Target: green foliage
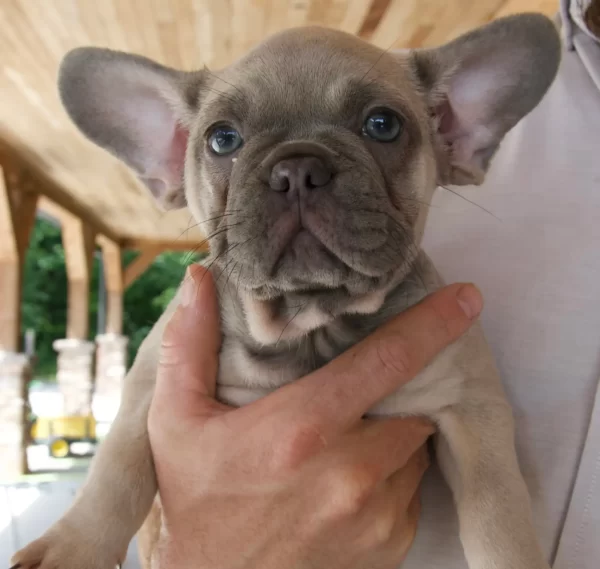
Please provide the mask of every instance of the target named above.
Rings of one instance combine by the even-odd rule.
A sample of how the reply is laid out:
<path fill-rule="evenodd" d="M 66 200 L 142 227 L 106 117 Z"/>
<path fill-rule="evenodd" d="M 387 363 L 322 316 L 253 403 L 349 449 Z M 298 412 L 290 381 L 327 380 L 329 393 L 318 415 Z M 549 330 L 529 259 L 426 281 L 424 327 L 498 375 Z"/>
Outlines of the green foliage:
<path fill-rule="evenodd" d="M 36 331 L 36 350 L 38 358 L 36 373 L 37 377 L 52 378 L 56 372 L 56 354 L 52 347 L 53 340 L 66 337 L 67 282 L 64 252 L 59 228 L 44 220 L 37 220 L 31 238 L 25 261 L 23 285 L 22 318 L 23 330 L 30 328 Z M 129 358 L 131 362 L 140 344 L 175 293 L 189 263 L 199 258 L 196 254 L 174 252 L 161 254 L 148 269 L 125 291 L 123 333 L 129 337 Z M 98 333 L 96 327 L 98 312 L 100 265 L 99 260 L 95 258 L 90 293 L 90 340 Z M 136 256 L 135 252 L 126 252 L 123 259 L 127 263 Z"/>

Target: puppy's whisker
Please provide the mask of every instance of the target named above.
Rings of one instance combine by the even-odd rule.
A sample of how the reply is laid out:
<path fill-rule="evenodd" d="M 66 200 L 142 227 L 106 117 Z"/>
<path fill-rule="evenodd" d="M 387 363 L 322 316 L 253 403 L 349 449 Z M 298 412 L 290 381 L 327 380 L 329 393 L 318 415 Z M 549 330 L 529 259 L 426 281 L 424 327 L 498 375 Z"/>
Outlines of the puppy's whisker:
<path fill-rule="evenodd" d="M 304 303 L 304 304 L 300 306 L 300 307 L 291 319 L 287 322 L 279 336 L 275 344 L 275 347 L 278 347 L 279 343 L 282 338 L 285 331 L 293 321 L 300 313 L 306 306 L 309 303 Z"/>
<path fill-rule="evenodd" d="M 204 66 L 203 71 L 213 77 L 217 80 L 219 80 L 237 90 L 242 96 L 243 97 L 244 95 L 243 91 L 235 85 L 212 72 L 210 71 L 208 67 Z"/>
<path fill-rule="evenodd" d="M 192 257 L 200 251 L 206 245 L 209 240 L 222 233 L 226 231 L 230 228 L 241 224 L 241 222 L 233 224 L 231 224 L 223 227 L 217 230 L 208 236 L 203 240 L 195 247 L 191 250 L 185 258 L 183 263 L 186 267 L 191 261 Z"/>
<path fill-rule="evenodd" d="M 408 251 L 414 255 L 414 259 L 412 263 L 412 269 L 419 280 L 421 285 L 428 293 L 430 292 L 419 270 L 418 265 L 416 262 L 419 253 L 419 249 L 410 233 L 396 220 L 392 216 L 388 214 L 388 217 L 397 233 L 401 236 L 402 242 L 398 244 L 398 250 L 408 248 Z"/>
<path fill-rule="evenodd" d="M 245 241 L 239 242 L 232 245 L 228 245 L 225 250 L 220 253 L 215 257 L 213 258 L 207 267 L 207 271 L 211 269 L 213 264 L 222 257 L 226 255 L 236 248 L 244 245 L 249 242 L 251 238 Z"/>
<path fill-rule="evenodd" d="M 230 215 L 233 215 L 240 212 L 242 210 L 233 210 L 229 211 L 226 211 L 222 214 L 207 218 L 195 224 L 195 226 L 201 225 L 209 222 L 212 221 L 218 220 Z"/>
<path fill-rule="evenodd" d="M 374 63 L 369 69 L 361 78 L 361 82 L 366 78 L 369 73 L 373 70 L 385 55 L 394 47 L 398 40 L 399 40 L 400 36 L 399 36 L 393 41 L 394 42 L 388 46 L 379 56 Z"/>
<path fill-rule="evenodd" d="M 219 280 L 225 275 L 227 270 L 231 264 L 232 263 L 234 263 L 234 267 L 235 265 L 236 260 L 232 256 L 225 264 L 220 272 L 219 276 L 217 280 Z M 229 249 L 228 250 L 225 256 L 226 257 L 233 248 L 233 247 Z M 227 288 L 226 287 L 228 279 L 227 277 L 224 284 L 224 288 Z"/>
<path fill-rule="evenodd" d="M 449 192 L 482 210 L 490 215 L 502 223 L 502 219 L 498 218 L 497 216 L 487 209 L 473 201 L 463 196 L 459 193 L 450 189 L 447 186 L 441 185 L 438 186 Z"/>
<path fill-rule="evenodd" d="M 211 86 L 207 85 L 202 88 L 212 92 L 220 95 L 224 98 L 234 103 L 240 101 L 240 97 L 236 94 L 232 93 L 228 93 L 217 88 L 211 85 Z M 213 77 L 217 77 L 205 68 L 204 71 L 208 71 Z"/>

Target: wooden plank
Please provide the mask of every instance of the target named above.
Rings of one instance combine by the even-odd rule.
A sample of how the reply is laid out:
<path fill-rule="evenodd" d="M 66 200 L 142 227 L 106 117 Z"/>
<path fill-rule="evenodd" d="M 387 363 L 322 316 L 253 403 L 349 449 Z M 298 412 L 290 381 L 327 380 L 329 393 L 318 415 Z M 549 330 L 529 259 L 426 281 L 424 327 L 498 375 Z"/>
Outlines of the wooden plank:
<path fill-rule="evenodd" d="M 384 49 L 398 48 L 403 47 L 403 43 L 409 38 L 419 18 L 422 18 L 428 9 L 430 2 L 429 0 L 391 0 L 391 1 L 384 15 L 381 19 L 377 27 L 372 34 L 370 41 L 374 44 Z"/>
<path fill-rule="evenodd" d="M 438 13 L 437 18 L 444 22 L 444 26 L 435 25 L 435 21 L 428 22 L 432 25 L 428 33 L 424 33 L 420 39 L 419 47 L 432 47 L 440 45 L 491 21 L 505 0 L 481 0 L 475 4 L 464 0 L 454 0 L 448 4 L 445 4 L 442 12 Z"/>
<path fill-rule="evenodd" d="M 95 231 L 81 220 L 74 217 L 69 220 L 65 219 L 62 224 L 62 237 L 68 281 L 67 334 L 67 338 L 87 340 L 89 331 L 89 304 L 90 286 L 93 255 L 95 248 Z"/>
<path fill-rule="evenodd" d="M 540 12 L 552 18 L 559 10 L 559 0 L 507 0 L 494 15 L 494 18 L 497 18 L 524 12 Z"/>
<path fill-rule="evenodd" d="M 353 34 L 358 34 L 371 12 L 374 3 L 382 0 L 348 0 L 345 15 L 339 27 L 343 31 Z"/>
<path fill-rule="evenodd" d="M 475 28 L 501 16 L 527 11 L 538 11 L 550 16 L 554 15 L 558 9 L 558 0 L 480 0 L 476 3 L 469 0 L 450 0 L 446 2 L 435 0 L 391 0 L 384 14 L 369 40 L 383 49 L 410 47 L 433 47 L 449 41 Z M 386 0 L 374 0 L 382 3 Z"/>
<path fill-rule="evenodd" d="M 364 16 L 361 23 L 356 31 L 359 36 L 364 39 L 369 39 L 377 28 L 381 20 L 389 7 L 391 0 L 372 0 L 368 11 Z"/>
<path fill-rule="evenodd" d="M 131 262 L 126 267 L 124 273 L 124 278 L 123 280 L 125 288 L 129 287 L 138 277 L 142 275 L 145 271 L 152 263 L 156 257 L 161 251 L 161 249 L 151 247 L 141 251 L 139 255 Z"/>

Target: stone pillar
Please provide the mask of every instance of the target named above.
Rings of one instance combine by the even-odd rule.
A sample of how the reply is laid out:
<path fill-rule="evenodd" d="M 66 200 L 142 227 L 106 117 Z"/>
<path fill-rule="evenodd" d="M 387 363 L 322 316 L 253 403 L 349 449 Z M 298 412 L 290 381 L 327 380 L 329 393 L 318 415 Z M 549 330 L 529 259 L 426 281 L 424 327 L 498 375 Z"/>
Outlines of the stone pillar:
<path fill-rule="evenodd" d="M 4 351 L 0 351 L 0 481 L 12 480 L 27 472 L 26 448 L 29 440 L 27 429 L 28 410 L 27 389 L 31 374 L 31 366 L 29 357 L 24 354 Z"/>
<path fill-rule="evenodd" d="M 97 349 L 96 354 L 96 372 L 94 402 L 94 413 L 100 421 L 112 421 L 119 407 L 123 383 L 127 370 L 127 351 L 128 337 L 110 333 L 96 336 Z"/>
<path fill-rule="evenodd" d="M 58 352 L 57 365 L 57 381 L 63 397 L 63 414 L 69 416 L 73 415 L 88 416 L 91 412 L 93 381 L 93 363 L 95 346 L 93 342 L 76 339 L 60 339 L 53 343 L 54 349 Z"/>

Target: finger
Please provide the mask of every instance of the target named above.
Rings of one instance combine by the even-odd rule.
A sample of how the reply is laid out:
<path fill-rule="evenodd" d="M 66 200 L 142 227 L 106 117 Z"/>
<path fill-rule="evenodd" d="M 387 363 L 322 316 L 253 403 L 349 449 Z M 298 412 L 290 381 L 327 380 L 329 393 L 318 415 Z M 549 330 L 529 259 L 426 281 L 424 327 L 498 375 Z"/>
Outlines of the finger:
<path fill-rule="evenodd" d="M 388 478 L 387 483 L 391 497 L 395 501 L 396 507 L 398 512 L 404 512 L 409 510 L 412 502 L 416 499 L 418 504 L 419 490 L 424 475 L 430 464 L 429 456 L 427 445 L 422 445 L 413 454 L 402 468 L 394 473 Z"/>
<path fill-rule="evenodd" d="M 180 304 L 166 326 L 161 342 L 156 386 L 153 401 L 154 410 L 174 418 L 180 419 L 205 413 L 208 408 L 214 408 L 214 400 L 220 343 L 220 329 L 218 305 L 214 282 L 209 272 L 201 265 L 190 265 L 179 292 Z"/>
<path fill-rule="evenodd" d="M 418 490 L 413 495 L 407 507 L 404 515 L 398 515 L 387 545 L 389 564 L 390 569 L 399 567 L 405 559 L 412 545 L 416 536 L 421 509 L 421 502 Z"/>
<path fill-rule="evenodd" d="M 332 460 L 357 465 L 360 470 L 367 469 L 373 485 L 383 481 L 390 483 L 389 479 L 394 480 L 398 472 L 402 473 L 406 467 L 410 474 L 423 467 L 424 461 L 423 454 L 418 451 L 435 431 L 434 427 L 430 422 L 420 418 L 410 417 L 366 421 L 344 438 L 344 442 L 336 453 L 332 453 Z M 400 481 L 405 479 L 400 475 Z"/>
<path fill-rule="evenodd" d="M 443 288 L 432 294 L 388 323 L 373 334 L 322 368 L 300 380 L 284 387 L 257 403 L 286 409 L 287 420 L 294 416 L 314 418 L 325 438 L 346 430 L 379 401 L 392 393 L 419 373 L 436 355 L 466 332 L 480 313 L 483 301 L 480 292 L 473 284 L 455 284 Z"/>
<path fill-rule="evenodd" d="M 374 542 L 381 566 L 387 566 L 382 563 L 390 554 L 394 560 L 405 554 L 413 538 L 419 511 L 420 502 L 418 490 L 422 476 L 428 464 L 427 455 L 423 446 L 410 457 L 409 461 L 384 484 L 378 487 L 362 511 L 363 525 L 362 537 L 367 550 L 372 552 Z"/>

